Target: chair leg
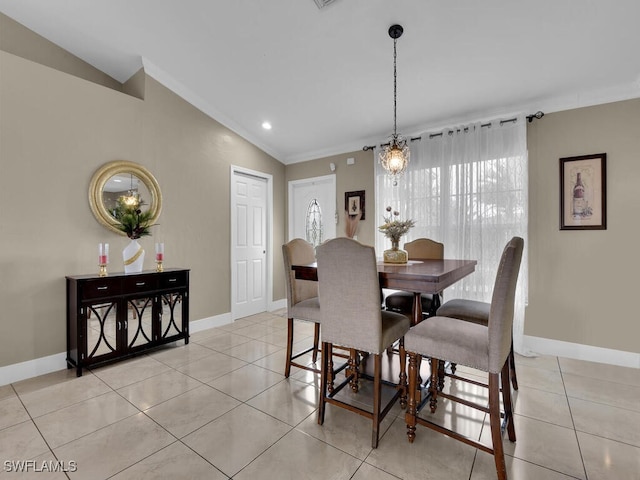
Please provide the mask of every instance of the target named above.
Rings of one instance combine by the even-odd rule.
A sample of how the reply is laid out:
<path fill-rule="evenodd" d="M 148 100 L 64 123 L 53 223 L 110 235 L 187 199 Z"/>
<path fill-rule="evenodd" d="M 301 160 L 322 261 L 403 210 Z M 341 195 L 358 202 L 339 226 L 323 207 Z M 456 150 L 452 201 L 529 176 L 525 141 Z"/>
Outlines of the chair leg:
<path fill-rule="evenodd" d="M 329 379 L 328 376 L 331 372 L 330 367 L 330 359 L 332 355 L 332 345 L 323 341 L 321 355 L 321 369 L 320 390 L 317 422 L 319 425 L 323 425 L 325 416 L 327 392 Z"/>
<path fill-rule="evenodd" d="M 400 403 L 401 409 L 406 409 L 407 405 L 407 385 L 406 362 L 406 352 L 404 344 L 404 337 L 401 337 L 399 341 L 399 354 L 400 368 L 399 383 L 398 387 L 401 391 L 400 399 Z"/>
<path fill-rule="evenodd" d="M 291 366 L 291 358 L 293 354 L 294 318 L 288 318 L 287 348 L 286 357 L 285 373 L 284 375 L 286 379 L 290 376 Z"/>
<path fill-rule="evenodd" d="M 359 387 L 359 376 L 358 353 L 356 349 L 350 349 L 349 354 L 348 365 L 347 370 L 347 374 L 350 378 L 349 384 L 351 389 L 354 393 L 358 393 Z"/>
<path fill-rule="evenodd" d="M 381 390 L 382 385 L 381 376 L 381 354 L 374 354 L 374 381 L 373 404 L 372 448 L 377 448 L 379 439 L 380 416 L 381 404 Z"/>
<path fill-rule="evenodd" d="M 314 338 L 313 351 L 312 358 L 314 365 L 317 361 L 317 358 L 319 349 L 318 348 L 320 336 L 320 325 L 319 323 L 315 323 L 314 330 Z"/>
<path fill-rule="evenodd" d="M 326 358 L 327 366 L 327 370 L 324 382 L 321 378 L 322 385 L 326 385 L 329 393 L 332 393 L 334 389 L 334 384 L 335 376 L 334 372 L 333 355 L 332 350 L 334 345 L 330 344 L 330 349 L 327 353 Z M 324 367 L 325 357 L 325 347 L 326 343 L 324 341 L 321 354 L 322 361 Z"/>
<path fill-rule="evenodd" d="M 513 339 L 512 339 L 509 357 L 509 366 L 511 381 L 514 390 L 518 391 L 518 385 L 516 373 L 515 359 L 514 352 L 513 343 Z"/>
<path fill-rule="evenodd" d="M 438 381 L 437 385 L 439 391 L 442 391 L 444 387 L 445 381 L 445 361 L 443 360 L 437 360 L 438 376 Z"/>
<path fill-rule="evenodd" d="M 407 410 L 405 414 L 405 422 L 407 426 L 407 436 L 410 443 L 413 443 L 415 438 L 417 406 L 420 401 L 420 391 L 418 387 L 418 375 L 421 357 L 414 352 L 410 352 L 409 355 L 408 388 L 408 401 Z"/>
<path fill-rule="evenodd" d="M 429 389 L 431 397 L 430 400 L 430 407 L 431 413 L 435 413 L 437 406 L 437 394 L 439 389 L 438 385 L 440 377 L 440 365 L 442 361 L 432 357 L 430 363 L 431 371 L 431 375 Z"/>
<path fill-rule="evenodd" d="M 502 439 L 500 409 L 500 383 L 499 374 L 495 373 L 489 373 L 489 405 L 490 425 L 493 447 L 494 460 L 498 479 L 503 480 L 507 479 L 506 467 Z M 508 381 L 505 388 L 510 389 Z"/>
<path fill-rule="evenodd" d="M 516 437 L 514 422 L 511 392 L 511 386 L 509 382 L 510 370 L 509 359 L 507 359 L 501 372 L 501 380 L 504 410 L 504 414 L 507 427 L 508 437 L 511 442 L 516 442 Z"/>

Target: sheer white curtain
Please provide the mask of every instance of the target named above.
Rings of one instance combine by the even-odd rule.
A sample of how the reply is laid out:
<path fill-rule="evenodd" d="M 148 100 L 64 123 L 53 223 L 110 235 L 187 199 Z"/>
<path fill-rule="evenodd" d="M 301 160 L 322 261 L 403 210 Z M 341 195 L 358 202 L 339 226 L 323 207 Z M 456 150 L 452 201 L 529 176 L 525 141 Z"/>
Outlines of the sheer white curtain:
<path fill-rule="evenodd" d="M 478 123 L 450 129 L 437 134 L 422 133 L 421 140 L 411 142 L 411 161 L 405 175 L 393 187 L 393 182 L 376 161 L 376 225 L 382 224 L 382 215 L 387 205 L 401 213 L 401 218 L 413 218 L 417 224 L 402 241 L 425 237 L 444 243 L 446 258 L 474 259 L 478 261 L 475 272 L 445 291 L 445 299 L 464 298 L 489 302 L 501 253 L 506 243 L 514 236 L 525 238 L 525 248 L 516 295 L 516 309 L 514 321 L 514 347 L 521 352 L 527 287 L 527 231 L 528 211 L 526 129 L 525 118 L 521 116 L 514 121 L 492 121 L 488 127 Z M 390 247 L 390 242 L 379 232 L 376 237 L 376 248 L 379 253 Z"/>

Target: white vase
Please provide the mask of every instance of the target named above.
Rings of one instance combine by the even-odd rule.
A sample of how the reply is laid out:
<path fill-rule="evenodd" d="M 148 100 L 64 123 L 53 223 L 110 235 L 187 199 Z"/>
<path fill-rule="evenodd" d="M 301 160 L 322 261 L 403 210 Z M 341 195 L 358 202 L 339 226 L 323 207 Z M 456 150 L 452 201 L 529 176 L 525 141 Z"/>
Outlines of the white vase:
<path fill-rule="evenodd" d="M 142 271 L 145 251 L 139 244 L 136 239 L 132 239 L 130 243 L 125 247 L 123 251 L 124 269 L 125 273 L 138 273 Z"/>

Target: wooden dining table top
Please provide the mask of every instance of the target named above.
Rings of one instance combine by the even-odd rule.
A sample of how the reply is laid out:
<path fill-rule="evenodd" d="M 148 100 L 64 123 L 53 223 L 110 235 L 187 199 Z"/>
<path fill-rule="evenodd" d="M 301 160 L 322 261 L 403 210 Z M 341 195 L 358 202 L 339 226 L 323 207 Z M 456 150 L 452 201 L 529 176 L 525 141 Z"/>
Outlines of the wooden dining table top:
<path fill-rule="evenodd" d="M 427 259 L 414 259 L 405 264 L 391 264 L 380 261 L 377 264 L 381 288 L 385 288 L 432 294 L 441 292 L 446 288 L 468 275 L 474 272 L 477 264 L 477 260 L 468 260 L 446 259 L 441 260 Z M 317 281 L 317 262 L 305 265 L 292 265 L 292 269 L 296 272 L 296 279 Z"/>
<path fill-rule="evenodd" d="M 474 272 L 477 264 L 477 260 L 443 259 L 439 260 L 431 259 L 414 259 L 405 264 L 391 264 L 378 261 L 377 268 L 381 287 L 391 289 L 408 291 L 414 293 L 414 323 L 420 322 L 422 315 L 419 298 L 421 293 L 434 294 L 439 294 L 446 288 L 470 274 Z M 305 265 L 292 265 L 296 279 L 317 281 L 317 262 Z"/>

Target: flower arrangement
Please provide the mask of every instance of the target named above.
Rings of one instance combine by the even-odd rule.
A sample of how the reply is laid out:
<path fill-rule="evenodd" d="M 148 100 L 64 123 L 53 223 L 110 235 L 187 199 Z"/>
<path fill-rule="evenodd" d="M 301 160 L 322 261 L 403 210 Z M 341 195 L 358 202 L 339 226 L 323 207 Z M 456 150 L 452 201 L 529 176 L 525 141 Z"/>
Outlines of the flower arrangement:
<path fill-rule="evenodd" d="M 379 226 L 379 231 L 383 233 L 387 238 L 391 239 L 393 245 L 397 245 L 402 235 L 405 235 L 415 224 L 414 220 L 408 219 L 403 221 L 398 218 L 400 214 L 397 210 L 392 212 L 392 209 L 389 205 L 386 209 L 387 214 L 383 218 L 385 223 Z"/>
<path fill-rule="evenodd" d="M 122 196 L 117 199 L 116 207 L 113 212 L 114 218 L 119 222 L 114 225 L 122 231 L 132 240 L 151 235 L 150 231 L 152 214 L 150 210 L 142 211 L 140 207 L 144 206 L 144 201 L 140 199 L 133 204 L 127 203 L 125 197 Z"/>

